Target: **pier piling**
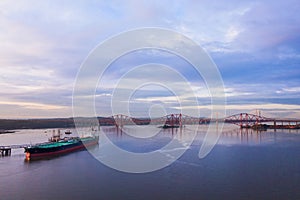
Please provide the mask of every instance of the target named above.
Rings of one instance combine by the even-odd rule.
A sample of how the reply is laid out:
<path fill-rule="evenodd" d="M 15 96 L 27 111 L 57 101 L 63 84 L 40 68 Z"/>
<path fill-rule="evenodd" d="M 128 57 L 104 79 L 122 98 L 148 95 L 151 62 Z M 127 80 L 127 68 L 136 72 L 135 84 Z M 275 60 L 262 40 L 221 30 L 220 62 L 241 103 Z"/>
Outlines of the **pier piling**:
<path fill-rule="evenodd" d="M 10 156 L 11 154 L 11 148 L 1 148 L 0 150 L 1 156 Z"/>

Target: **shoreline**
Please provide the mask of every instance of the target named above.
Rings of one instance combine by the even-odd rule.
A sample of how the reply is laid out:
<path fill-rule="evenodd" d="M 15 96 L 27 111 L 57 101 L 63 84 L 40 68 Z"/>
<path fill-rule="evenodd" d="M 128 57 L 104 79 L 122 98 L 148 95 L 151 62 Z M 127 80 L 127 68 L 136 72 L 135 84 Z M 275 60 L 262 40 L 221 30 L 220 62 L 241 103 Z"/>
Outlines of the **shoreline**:
<path fill-rule="evenodd" d="M 5 134 L 14 133 L 18 131 L 8 130 L 0 130 L 0 134 Z"/>

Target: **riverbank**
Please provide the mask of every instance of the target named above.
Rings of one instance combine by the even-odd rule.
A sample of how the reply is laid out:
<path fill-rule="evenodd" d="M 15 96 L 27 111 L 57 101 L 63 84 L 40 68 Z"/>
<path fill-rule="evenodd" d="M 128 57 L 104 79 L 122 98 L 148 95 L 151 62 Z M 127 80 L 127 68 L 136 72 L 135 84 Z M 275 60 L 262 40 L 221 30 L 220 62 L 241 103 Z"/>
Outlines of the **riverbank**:
<path fill-rule="evenodd" d="M 17 131 L 5 130 L 0 130 L 0 134 L 6 134 L 11 133 L 15 133 Z"/>
<path fill-rule="evenodd" d="M 73 118 L 55 118 L 51 119 L 0 119 L 0 134 L 7 133 L 11 133 L 15 132 L 11 130 L 24 129 L 34 129 L 53 128 L 71 128 L 75 127 Z"/>

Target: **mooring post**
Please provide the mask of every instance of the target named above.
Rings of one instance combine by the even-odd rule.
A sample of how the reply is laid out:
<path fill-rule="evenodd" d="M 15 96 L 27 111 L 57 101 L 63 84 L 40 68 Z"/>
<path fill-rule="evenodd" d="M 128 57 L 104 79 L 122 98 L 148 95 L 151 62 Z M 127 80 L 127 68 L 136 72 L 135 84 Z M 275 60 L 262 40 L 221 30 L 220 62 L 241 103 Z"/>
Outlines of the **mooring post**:
<path fill-rule="evenodd" d="M 11 149 L 9 147 L 7 150 L 6 148 L 5 155 L 6 156 L 12 155 L 11 154 Z"/>

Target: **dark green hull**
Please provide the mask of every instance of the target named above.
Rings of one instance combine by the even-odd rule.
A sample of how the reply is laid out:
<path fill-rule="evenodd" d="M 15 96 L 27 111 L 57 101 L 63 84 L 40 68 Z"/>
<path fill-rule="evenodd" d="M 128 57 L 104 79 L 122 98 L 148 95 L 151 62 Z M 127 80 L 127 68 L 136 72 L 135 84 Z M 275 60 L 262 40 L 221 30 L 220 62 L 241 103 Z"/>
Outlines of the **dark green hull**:
<path fill-rule="evenodd" d="M 52 142 L 44 144 L 37 145 L 29 147 L 25 147 L 26 159 L 29 160 L 35 158 L 42 158 L 56 156 L 68 153 L 79 150 L 84 149 L 87 147 L 92 146 L 98 144 L 99 137 L 97 136 L 95 137 L 77 138 L 73 138 L 69 140 L 64 140 L 56 142 Z"/>

